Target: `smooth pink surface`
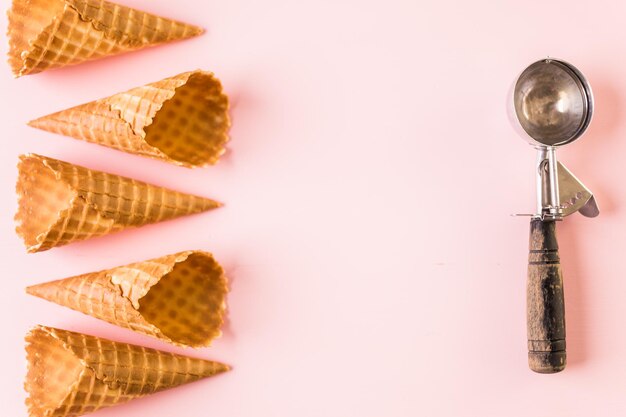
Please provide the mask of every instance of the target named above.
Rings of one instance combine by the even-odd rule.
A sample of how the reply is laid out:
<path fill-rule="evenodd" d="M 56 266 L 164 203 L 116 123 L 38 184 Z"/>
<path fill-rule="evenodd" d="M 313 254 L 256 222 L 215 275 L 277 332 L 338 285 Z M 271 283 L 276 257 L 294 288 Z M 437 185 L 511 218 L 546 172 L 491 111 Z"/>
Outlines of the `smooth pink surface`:
<path fill-rule="evenodd" d="M 233 364 L 233 372 L 97 413 L 98 417 L 308 416 L 614 416 L 626 414 L 626 265 L 623 261 L 626 244 L 626 107 L 626 46 L 623 28 L 626 5 L 620 2 L 524 1 L 284 1 L 124 0 L 125 4 L 204 26 L 208 32 L 200 38 L 89 64 L 13 80 L 7 65 L 0 66 L 0 120 L 4 145 L 0 157 L 0 247 L 3 271 L 0 400 L 2 415 L 25 416 L 23 335 L 37 322 L 173 351 L 182 351 L 24 294 L 27 285 L 192 248 L 211 250 L 225 267 L 231 280 L 228 324 L 212 348 L 186 353 Z M 508 215 L 534 209 L 533 150 L 514 134 L 506 115 L 507 93 L 517 74 L 530 62 L 548 55 L 566 59 L 584 71 L 595 91 L 597 113 L 586 136 L 559 152 L 561 159 L 595 192 L 603 213 L 595 220 L 575 215 L 558 225 L 566 291 L 569 366 L 562 374 L 543 376 L 528 371 L 526 363 L 525 296 L 528 220 Z M 234 125 L 228 154 L 217 167 L 191 171 L 28 128 L 29 119 L 198 67 L 216 72 L 232 99 Z M 28 256 L 13 230 L 15 165 L 19 153 L 34 152 L 215 198 L 226 204 L 219 210 Z"/>

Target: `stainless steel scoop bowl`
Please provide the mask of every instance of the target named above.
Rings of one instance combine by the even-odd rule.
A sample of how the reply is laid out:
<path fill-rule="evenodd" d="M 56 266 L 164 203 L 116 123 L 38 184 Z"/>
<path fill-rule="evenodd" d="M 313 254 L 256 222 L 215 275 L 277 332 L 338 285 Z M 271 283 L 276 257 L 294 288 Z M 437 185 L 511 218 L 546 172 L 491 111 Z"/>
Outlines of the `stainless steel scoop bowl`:
<path fill-rule="evenodd" d="M 513 102 L 516 115 L 519 123 L 528 136 L 529 141 L 534 144 L 542 146 L 559 146 L 572 142 L 582 135 L 589 125 L 593 114 L 593 98 L 590 86 L 580 71 L 570 64 L 560 60 L 552 59 L 543 59 L 532 64 L 523 71 L 515 84 Z"/>

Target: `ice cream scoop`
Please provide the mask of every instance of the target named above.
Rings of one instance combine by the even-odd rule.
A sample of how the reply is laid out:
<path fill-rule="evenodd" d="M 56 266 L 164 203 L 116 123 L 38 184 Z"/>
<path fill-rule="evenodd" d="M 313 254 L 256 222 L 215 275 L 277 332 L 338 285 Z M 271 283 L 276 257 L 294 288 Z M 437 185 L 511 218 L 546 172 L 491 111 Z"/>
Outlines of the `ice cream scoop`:
<path fill-rule="evenodd" d="M 519 75 L 513 91 L 513 104 L 518 130 L 537 150 L 537 162 L 535 168 L 537 191 L 537 212 L 531 215 L 530 247 L 527 288 L 527 308 L 528 356 L 530 370 L 541 373 L 554 373 L 563 370 L 566 365 L 565 318 L 562 275 L 555 228 L 555 222 L 577 211 L 588 217 L 594 217 L 600 214 L 592 194 L 565 166 L 558 162 L 556 156 L 557 147 L 573 142 L 586 131 L 592 118 L 594 106 L 592 91 L 589 84 L 580 71 L 570 64 L 560 60 L 549 58 L 532 63 Z"/>

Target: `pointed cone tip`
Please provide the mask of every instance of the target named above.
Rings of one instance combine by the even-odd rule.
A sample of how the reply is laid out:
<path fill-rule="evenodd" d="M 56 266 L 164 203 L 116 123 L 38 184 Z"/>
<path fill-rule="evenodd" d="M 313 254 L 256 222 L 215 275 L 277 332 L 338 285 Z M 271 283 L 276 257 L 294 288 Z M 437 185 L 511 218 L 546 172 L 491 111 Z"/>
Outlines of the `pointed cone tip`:
<path fill-rule="evenodd" d="M 218 201 L 206 197 L 202 197 L 196 196 L 200 199 L 200 203 L 195 206 L 199 208 L 197 212 L 203 212 L 219 208 L 224 206 L 224 204 Z"/>
<path fill-rule="evenodd" d="M 232 370 L 232 368 L 230 365 L 224 364 L 220 362 L 215 362 L 217 365 L 216 369 L 214 374 L 218 374 L 228 372 Z"/>
<path fill-rule="evenodd" d="M 193 32 L 192 36 L 198 36 L 202 35 L 207 31 L 202 27 L 194 25 L 189 25 L 193 27 Z"/>
<path fill-rule="evenodd" d="M 53 113 L 48 115 L 47 115 L 31 120 L 26 123 L 29 127 L 41 130 L 56 133 L 60 133 L 54 128 L 56 127 L 54 119 L 50 119 L 50 116 L 57 114 Z"/>
<path fill-rule="evenodd" d="M 25 292 L 29 295 L 48 301 L 53 302 L 59 304 L 55 299 L 55 291 L 50 291 L 54 288 L 50 288 L 49 283 L 44 283 L 42 284 L 32 285 L 25 288 Z"/>
<path fill-rule="evenodd" d="M 28 286 L 25 288 L 25 292 L 30 295 L 41 298 L 45 298 L 43 297 L 43 293 L 41 290 L 41 285 L 30 285 L 32 286 Z"/>

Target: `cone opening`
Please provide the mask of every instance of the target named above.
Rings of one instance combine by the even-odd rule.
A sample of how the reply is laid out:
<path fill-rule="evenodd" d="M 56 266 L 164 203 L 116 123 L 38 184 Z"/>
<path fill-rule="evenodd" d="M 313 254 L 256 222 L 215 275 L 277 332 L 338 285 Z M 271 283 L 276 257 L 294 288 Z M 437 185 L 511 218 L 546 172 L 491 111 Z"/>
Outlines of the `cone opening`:
<path fill-rule="evenodd" d="M 230 126 L 228 111 L 228 98 L 222 91 L 221 83 L 212 74 L 204 72 L 196 72 L 191 75 L 185 84 L 175 90 L 174 95 L 164 103 L 153 119 L 152 123 L 144 128 L 146 142 L 159 150 L 168 157 L 186 166 L 200 166 L 217 163 L 218 159 L 224 152 L 224 146 L 228 139 L 227 133 Z"/>
<path fill-rule="evenodd" d="M 9 19 L 8 32 L 10 48 L 9 51 L 9 60 L 13 73 L 17 76 L 21 76 L 25 70 L 25 60 L 32 48 L 32 44 L 35 40 L 46 28 L 52 24 L 56 16 L 60 15 L 64 11 L 65 3 L 63 0 L 13 0 L 12 7 L 9 13 Z"/>
<path fill-rule="evenodd" d="M 84 369 L 82 362 L 60 341 L 42 328 L 36 328 L 27 335 L 26 340 L 27 344 L 26 349 L 27 353 L 28 369 L 25 384 L 25 388 L 28 394 L 27 405 L 32 416 L 47 416 L 51 415 L 64 404 L 65 400 L 72 392 L 79 382 Z"/>
<path fill-rule="evenodd" d="M 220 328 L 223 322 L 223 315 L 225 307 L 225 298 L 227 290 L 226 281 L 221 267 L 210 254 L 202 253 L 193 253 L 183 260 L 177 263 L 169 273 L 163 276 L 157 284 L 150 288 L 147 294 L 139 301 L 140 305 L 139 312 L 148 322 L 158 328 L 164 335 L 175 343 L 194 347 L 207 346 L 211 340 L 220 335 Z"/>
<path fill-rule="evenodd" d="M 18 210 L 16 216 L 17 230 L 29 250 L 35 249 L 43 242 L 53 226 L 58 222 L 64 212 L 70 208 L 75 195 L 74 190 L 61 180 L 52 169 L 47 166 L 43 160 L 31 155 L 21 157 L 18 168 L 19 172 L 17 185 L 18 203 Z"/>

